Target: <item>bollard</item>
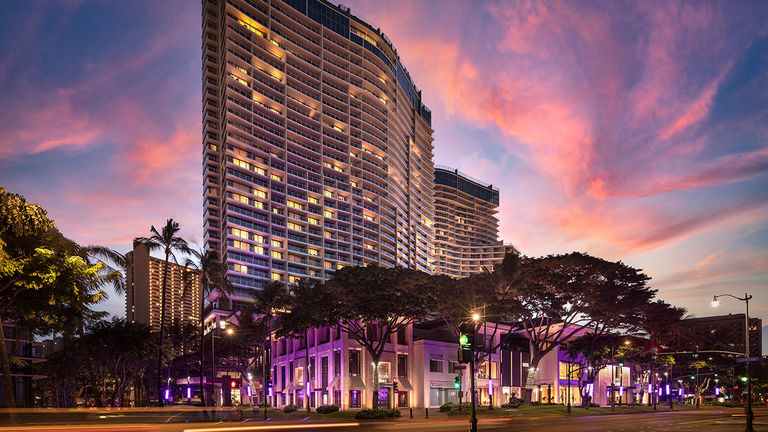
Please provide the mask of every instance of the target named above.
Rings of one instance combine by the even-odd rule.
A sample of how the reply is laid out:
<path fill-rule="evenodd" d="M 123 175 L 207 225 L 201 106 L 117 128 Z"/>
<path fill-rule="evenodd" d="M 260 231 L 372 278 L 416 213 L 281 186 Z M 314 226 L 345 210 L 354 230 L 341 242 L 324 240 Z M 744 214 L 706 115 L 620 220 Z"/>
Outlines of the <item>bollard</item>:
<path fill-rule="evenodd" d="M 428 408 L 425 408 L 426 416 L 424 417 L 429 418 L 429 412 Z"/>
<path fill-rule="evenodd" d="M 410 413 L 410 418 L 414 418 L 413 415 L 413 411 L 412 407 L 409 409 Z"/>

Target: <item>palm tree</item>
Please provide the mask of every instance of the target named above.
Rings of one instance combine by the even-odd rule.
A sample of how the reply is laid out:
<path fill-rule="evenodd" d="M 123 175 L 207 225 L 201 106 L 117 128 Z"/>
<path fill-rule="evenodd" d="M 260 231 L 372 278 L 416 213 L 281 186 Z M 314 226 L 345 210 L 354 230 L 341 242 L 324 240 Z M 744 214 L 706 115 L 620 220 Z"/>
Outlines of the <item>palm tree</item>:
<path fill-rule="evenodd" d="M 168 265 L 171 258 L 177 263 L 176 252 L 181 252 L 185 254 L 189 254 L 191 250 L 185 240 L 177 235 L 180 230 L 179 223 L 171 219 L 167 219 L 166 224 L 159 233 L 153 225 L 150 230 L 152 235 L 149 237 L 138 237 L 134 239 L 134 244 L 141 244 L 147 246 L 150 251 L 157 250 L 161 250 L 164 254 L 163 279 L 162 278 L 161 297 L 160 328 L 159 335 L 159 348 L 157 364 L 158 375 L 157 380 L 157 386 L 158 406 L 163 406 L 162 391 L 162 359 L 164 339 L 166 300 L 166 292 L 168 269 Z"/>
<path fill-rule="evenodd" d="M 267 400 L 267 388 L 271 371 L 270 356 L 271 358 L 272 322 L 276 312 L 283 310 L 288 303 L 288 295 L 285 285 L 279 281 L 271 281 L 264 285 L 263 289 L 255 291 L 254 299 L 256 304 L 256 310 L 263 316 L 267 326 L 267 333 L 268 339 L 266 347 L 263 351 L 265 359 L 263 363 L 263 375 L 265 384 L 263 387 L 264 399 L 267 403 L 264 413 L 265 419 L 267 414 L 267 408 L 270 404 Z"/>
<path fill-rule="evenodd" d="M 127 276 L 128 272 L 133 265 L 133 253 L 130 252 L 123 254 L 112 249 L 98 245 L 90 245 L 84 248 L 84 252 L 90 256 L 98 259 L 106 266 L 106 270 L 112 272 L 122 272 L 123 278 L 115 278 L 113 281 L 113 286 L 116 293 L 121 294 L 125 294 L 127 290 Z M 113 265 L 107 265 L 108 261 Z"/>
<path fill-rule="evenodd" d="M 204 253 L 195 250 L 191 250 L 192 259 L 188 258 L 185 263 L 185 270 L 190 269 L 194 269 L 199 273 L 200 293 L 199 316 L 200 383 L 201 399 L 203 406 L 206 406 L 204 394 L 204 336 L 204 304 L 206 298 L 214 292 L 219 292 L 226 296 L 231 295 L 231 284 L 227 277 L 227 266 L 221 261 L 217 251 L 209 250 Z M 182 295 L 185 296 L 192 292 L 191 287 L 195 272 L 184 271 L 184 290 Z"/>

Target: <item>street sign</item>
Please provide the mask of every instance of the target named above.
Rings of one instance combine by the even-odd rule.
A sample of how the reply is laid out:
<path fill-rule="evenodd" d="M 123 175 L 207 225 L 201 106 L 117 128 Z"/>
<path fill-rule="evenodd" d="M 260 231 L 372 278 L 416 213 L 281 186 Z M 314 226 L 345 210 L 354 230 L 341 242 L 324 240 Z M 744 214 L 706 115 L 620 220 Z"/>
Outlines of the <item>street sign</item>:
<path fill-rule="evenodd" d="M 754 356 L 756 357 L 748 357 L 736 358 L 736 362 L 739 363 L 758 362 L 760 361 L 760 357 Z"/>

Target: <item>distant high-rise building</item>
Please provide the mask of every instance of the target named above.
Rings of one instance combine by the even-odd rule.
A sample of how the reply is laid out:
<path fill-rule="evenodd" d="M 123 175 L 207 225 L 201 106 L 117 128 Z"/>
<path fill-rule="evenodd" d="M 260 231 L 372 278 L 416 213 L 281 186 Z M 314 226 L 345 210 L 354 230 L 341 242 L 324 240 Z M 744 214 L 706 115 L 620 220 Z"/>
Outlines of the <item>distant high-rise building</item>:
<path fill-rule="evenodd" d="M 490 185 L 471 178 L 455 169 L 444 167 L 436 167 L 434 172 L 435 182 L 435 258 L 434 273 L 447 275 L 453 277 L 464 277 L 483 271 L 483 266 L 491 270 L 494 264 L 500 263 L 508 252 L 518 253 L 515 248 L 498 240 L 498 220 L 496 216 L 499 203 L 499 190 Z"/>
<path fill-rule="evenodd" d="M 298 278 L 328 279 L 336 269 L 350 265 L 402 266 L 431 272 L 434 247 L 433 166 L 431 115 L 387 36 L 349 13 L 349 9 L 323 0 L 203 0 L 202 55 L 204 226 L 205 249 L 218 250 L 229 268 L 233 305 L 250 299 L 252 291 L 272 280 L 294 283 Z"/>
<path fill-rule="evenodd" d="M 136 322 L 149 324 L 153 330 L 159 330 L 160 326 L 161 300 L 164 260 L 150 256 L 147 246 L 142 245 L 135 245 L 130 255 L 126 281 L 126 320 L 130 322 Z M 165 322 L 170 325 L 176 318 L 181 322 L 199 323 L 199 310 L 201 291 L 199 271 L 187 270 L 182 266 L 169 262 L 166 286 L 166 311 Z M 189 285 L 185 294 L 184 271 L 190 272 L 193 276 L 189 278 Z"/>

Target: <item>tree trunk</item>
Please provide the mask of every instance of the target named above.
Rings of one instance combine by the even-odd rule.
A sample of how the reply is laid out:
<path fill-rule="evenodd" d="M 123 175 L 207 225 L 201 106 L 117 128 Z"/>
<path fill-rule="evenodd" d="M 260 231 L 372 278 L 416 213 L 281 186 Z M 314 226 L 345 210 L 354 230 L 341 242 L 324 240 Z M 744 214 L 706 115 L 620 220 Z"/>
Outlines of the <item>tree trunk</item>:
<path fill-rule="evenodd" d="M 91 380 L 87 377 L 93 377 L 98 379 L 91 360 L 89 350 L 85 340 L 84 330 L 82 326 L 78 327 L 79 339 L 79 345 L 81 352 L 81 354 L 84 358 L 85 362 L 87 371 L 86 376 L 86 380 L 89 381 Z M 103 407 L 103 400 L 101 394 L 98 390 L 98 384 L 96 384 L 95 387 L 97 391 L 96 400 L 96 407 Z"/>
<path fill-rule="evenodd" d="M 372 383 L 373 392 L 372 407 L 374 409 L 378 409 L 379 380 L 378 367 L 380 358 L 376 357 L 373 360 L 373 371 L 372 378 L 373 382 Z"/>
<path fill-rule="evenodd" d="M 308 387 L 306 383 L 309 383 L 309 356 L 308 333 L 308 329 L 305 329 L 304 333 L 305 351 L 305 368 L 306 366 L 305 374 L 305 392 L 306 406 L 307 412 L 311 412 L 310 401 L 310 397 L 309 393 L 312 386 L 312 382 Z"/>
<path fill-rule="evenodd" d="M 200 368 L 199 373 L 200 393 L 201 403 L 203 407 L 207 406 L 205 397 L 204 382 L 204 324 L 203 309 L 203 305 L 202 294 L 201 296 L 200 321 L 199 351 L 200 357 Z M 204 408 L 204 412 L 207 413 L 207 412 Z"/>
<path fill-rule="evenodd" d="M 6 348 L 4 332 L 2 325 L 2 319 L 0 316 L 0 361 L 2 365 L 4 392 L 6 396 L 6 403 L 9 408 L 16 408 L 14 389 L 10 373 L 9 357 Z"/>
<path fill-rule="evenodd" d="M 158 406 L 163 407 L 164 403 L 162 391 L 162 360 L 164 344 L 164 328 L 166 304 L 166 292 L 168 263 L 169 255 L 166 251 L 163 272 L 163 278 L 161 290 L 161 303 L 159 341 L 159 348 L 157 366 L 157 388 Z"/>
<path fill-rule="evenodd" d="M 532 392 L 534 384 L 540 358 L 532 357 L 530 366 L 533 371 L 529 370 L 526 381 L 525 389 L 524 394 L 524 402 L 529 405 L 532 404 Z"/>

